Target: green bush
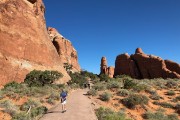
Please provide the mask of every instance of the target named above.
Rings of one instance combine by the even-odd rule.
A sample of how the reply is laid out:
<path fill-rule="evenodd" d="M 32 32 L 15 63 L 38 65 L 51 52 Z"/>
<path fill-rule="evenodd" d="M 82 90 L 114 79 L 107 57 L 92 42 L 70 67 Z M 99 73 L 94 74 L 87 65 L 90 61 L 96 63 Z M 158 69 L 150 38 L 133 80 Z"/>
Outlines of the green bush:
<path fill-rule="evenodd" d="M 107 75 L 105 74 L 101 74 L 99 75 L 100 81 L 103 81 L 108 82 L 110 79 L 111 78 Z"/>
<path fill-rule="evenodd" d="M 137 106 L 135 105 L 141 105 L 148 104 L 149 99 L 145 96 L 143 95 L 136 94 L 132 94 L 130 95 L 126 98 L 125 98 L 120 101 L 128 108 L 133 109 Z"/>
<path fill-rule="evenodd" d="M 48 109 L 44 106 L 39 106 L 41 107 L 33 108 L 30 113 L 30 114 L 32 118 L 34 118 L 38 116 L 46 113 Z"/>
<path fill-rule="evenodd" d="M 174 108 L 177 113 L 180 114 L 180 103 L 177 103 Z"/>
<path fill-rule="evenodd" d="M 93 86 L 91 87 L 94 88 L 94 89 L 99 91 L 106 90 L 107 86 L 107 84 L 103 82 L 99 82 L 97 83 Z"/>
<path fill-rule="evenodd" d="M 167 87 L 170 88 L 174 88 L 178 87 L 178 83 L 174 80 L 168 80 L 166 84 Z"/>
<path fill-rule="evenodd" d="M 91 89 L 86 93 L 89 95 L 96 96 L 97 94 L 97 90 L 93 89 Z"/>
<path fill-rule="evenodd" d="M 71 80 L 68 82 L 68 85 L 76 84 L 80 86 L 82 89 L 87 80 L 86 81 L 86 77 L 77 72 L 75 73 L 70 73 Z"/>
<path fill-rule="evenodd" d="M 55 105 L 55 100 L 51 98 L 48 98 L 47 103 L 52 104 L 50 105 Z"/>
<path fill-rule="evenodd" d="M 124 82 L 124 89 L 131 89 L 135 87 L 136 86 L 138 85 L 132 80 L 130 79 L 125 79 Z"/>
<path fill-rule="evenodd" d="M 172 100 L 172 102 L 176 102 L 180 101 L 180 95 L 178 96 Z"/>
<path fill-rule="evenodd" d="M 154 94 L 149 97 L 153 100 L 160 100 L 161 98 L 158 94 Z"/>
<path fill-rule="evenodd" d="M 3 101 L 0 103 L 0 107 L 5 109 L 3 111 L 11 115 L 12 116 L 13 116 L 18 113 L 19 110 L 17 106 L 13 104 L 10 100 L 6 100 L 4 101 Z"/>
<path fill-rule="evenodd" d="M 30 99 L 22 105 L 20 106 L 20 110 L 24 111 L 28 111 L 29 108 L 32 107 L 30 108 L 35 108 L 39 106 L 40 104 L 40 103 L 34 100 Z"/>
<path fill-rule="evenodd" d="M 140 83 L 142 84 L 137 84 L 133 86 L 133 90 L 138 92 L 145 91 L 149 88 L 148 87 L 146 84 L 144 84 Z"/>
<path fill-rule="evenodd" d="M 108 90 L 109 89 L 116 88 L 120 88 L 120 83 L 117 81 L 109 81 L 107 85 Z"/>
<path fill-rule="evenodd" d="M 143 115 L 144 119 L 151 120 L 178 120 L 178 115 L 174 114 L 166 115 L 162 112 L 159 111 L 155 112 L 147 112 Z"/>
<path fill-rule="evenodd" d="M 107 108 L 99 107 L 101 108 L 95 110 L 97 111 L 95 112 L 97 116 L 98 120 L 129 120 L 131 119 L 126 119 L 126 117 L 125 113 L 119 112 L 114 112 L 111 110 Z"/>
<path fill-rule="evenodd" d="M 31 120 L 31 117 L 29 115 L 25 115 L 27 114 L 22 112 L 17 114 L 16 113 L 13 117 L 12 115 L 12 120 Z"/>
<path fill-rule="evenodd" d="M 129 91 L 126 89 L 120 89 L 119 91 L 118 89 L 117 95 L 120 96 L 125 97 L 129 95 Z"/>
<path fill-rule="evenodd" d="M 91 80 L 95 80 L 99 78 L 98 77 L 97 75 L 87 71 L 81 71 L 81 74 L 82 76 L 91 78 Z"/>
<path fill-rule="evenodd" d="M 62 73 L 60 73 L 57 71 L 47 71 L 49 70 L 42 71 L 38 70 L 34 70 L 32 71 L 28 74 L 26 75 L 25 82 L 26 83 L 30 86 L 44 86 L 46 84 L 51 84 L 56 80 L 62 77 L 63 77 Z"/>
<path fill-rule="evenodd" d="M 18 83 L 14 81 L 9 83 L 8 83 L 4 86 L 4 90 L 5 89 L 9 87 L 12 87 L 16 89 L 18 89 L 22 87 L 21 84 Z"/>
<path fill-rule="evenodd" d="M 110 93 L 106 92 L 104 92 L 104 93 L 100 95 L 100 99 L 103 101 L 109 101 L 112 95 Z"/>
<path fill-rule="evenodd" d="M 163 106 L 161 107 L 168 108 L 174 108 L 174 106 L 170 103 L 164 102 L 160 102 L 154 101 L 153 104 Z"/>
<path fill-rule="evenodd" d="M 174 91 L 170 90 L 166 92 L 168 93 L 165 95 L 174 96 L 176 93 Z"/>

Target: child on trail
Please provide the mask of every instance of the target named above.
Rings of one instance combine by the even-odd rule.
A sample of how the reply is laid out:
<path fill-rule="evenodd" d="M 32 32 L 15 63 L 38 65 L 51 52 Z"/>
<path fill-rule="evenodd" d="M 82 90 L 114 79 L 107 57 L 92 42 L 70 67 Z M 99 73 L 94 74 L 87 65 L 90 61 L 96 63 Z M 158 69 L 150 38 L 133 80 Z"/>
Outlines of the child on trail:
<path fill-rule="evenodd" d="M 61 102 L 62 106 L 62 113 L 66 112 L 66 102 L 67 92 L 63 89 L 60 95 Z"/>

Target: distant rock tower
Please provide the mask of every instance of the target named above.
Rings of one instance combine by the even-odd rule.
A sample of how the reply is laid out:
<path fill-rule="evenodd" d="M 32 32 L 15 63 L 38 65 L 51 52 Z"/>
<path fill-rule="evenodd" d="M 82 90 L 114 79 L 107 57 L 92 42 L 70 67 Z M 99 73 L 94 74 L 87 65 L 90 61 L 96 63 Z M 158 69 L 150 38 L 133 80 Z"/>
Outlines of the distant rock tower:
<path fill-rule="evenodd" d="M 108 70 L 106 57 L 102 57 L 101 62 L 101 70 L 100 74 L 108 74 Z"/>
<path fill-rule="evenodd" d="M 100 70 L 101 68 L 100 74 L 105 74 L 109 76 L 111 78 L 113 78 L 114 74 L 114 67 L 111 66 L 109 67 L 108 68 L 107 61 L 106 57 L 102 57 L 101 62 L 101 66 Z"/>

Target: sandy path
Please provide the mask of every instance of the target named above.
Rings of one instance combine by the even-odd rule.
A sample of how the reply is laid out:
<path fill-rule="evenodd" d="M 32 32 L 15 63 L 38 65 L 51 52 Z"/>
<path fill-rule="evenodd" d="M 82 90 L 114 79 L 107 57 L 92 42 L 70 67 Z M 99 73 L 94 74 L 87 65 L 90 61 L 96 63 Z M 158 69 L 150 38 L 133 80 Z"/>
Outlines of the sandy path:
<path fill-rule="evenodd" d="M 85 90 L 78 90 L 74 92 L 69 96 L 68 95 L 67 104 L 67 111 L 64 113 L 61 112 L 61 104 L 60 104 L 56 107 L 48 112 L 47 114 L 43 116 L 40 120 L 97 120 L 97 119 L 94 112 L 92 106 L 91 101 L 87 96 L 83 95 L 87 93 L 87 91 Z"/>

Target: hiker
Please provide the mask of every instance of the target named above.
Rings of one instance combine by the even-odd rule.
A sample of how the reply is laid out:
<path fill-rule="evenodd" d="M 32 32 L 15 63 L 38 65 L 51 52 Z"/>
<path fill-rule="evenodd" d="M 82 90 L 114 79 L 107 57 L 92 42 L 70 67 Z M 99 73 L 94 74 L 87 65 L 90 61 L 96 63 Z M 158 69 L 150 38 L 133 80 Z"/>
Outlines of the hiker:
<path fill-rule="evenodd" d="M 61 102 L 62 106 L 62 113 L 65 112 L 66 112 L 66 101 L 67 93 L 63 88 L 62 91 L 60 95 Z"/>
<path fill-rule="evenodd" d="M 90 80 L 87 80 L 87 85 L 90 90 Z"/>

